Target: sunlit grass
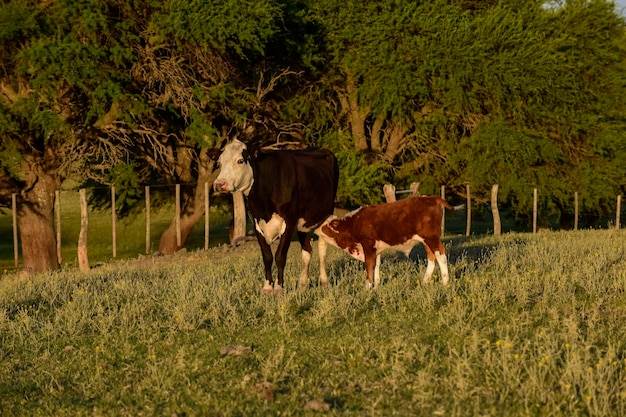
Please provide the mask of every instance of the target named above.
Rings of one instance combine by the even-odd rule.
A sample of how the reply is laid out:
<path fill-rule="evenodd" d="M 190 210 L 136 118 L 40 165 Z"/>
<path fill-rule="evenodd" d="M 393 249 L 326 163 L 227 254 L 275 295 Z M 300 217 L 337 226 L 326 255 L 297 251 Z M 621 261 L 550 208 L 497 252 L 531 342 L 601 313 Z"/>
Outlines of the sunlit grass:
<path fill-rule="evenodd" d="M 26 279 L 7 274 L 0 282 L 0 408 L 3 415 L 314 415 L 311 403 L 327 407 L 327 415 L 626 415 L 626 295 L 626 230 L 507 234 L 500 237 L 447 238 L 453 282 L 446 289 L 437 282 L 427 285 L 419 283 L 425 267 L 423 250 L 417 247 L 410 260 L 394 254 L 385 255 L 381 269 L 383 285 L 375 291 L 365 291 L 363 266 L 332 247 L 329 256 L 330 287 L 295 290 L 300 264 L 299 247 L 293 245 L 287 268 L 287 293 L 279 297 L 261 296 L 261 258 L 255 242 L 235 250 L 224 247 L 182 255 L 105 264 L 84 274 L 72 269 Z M 224 347 L 244 347 L 238 354 L 220 354 Z"/>
<path fill-rule="evenodd" d="M 114 258 L 113 245 L 112 215 L 110 209 L 100 210 L 91 206 L 88 215 L 88 252 L 90 263 L 95 264 L 116 260 L 134 258 L 146 254 L 146 228 L 145 210 L 127 217 L 116 218 L 116 252 Z M 81 224 L 79 195 L 77 191 L 62 191 L 61 196 L 61 255 L 63 268 L 74 268 L 78 266 L 77 253 L 78 238 Z M 0 271 L 15 269 L 13 237 L 13 220 L 10 210 L 4 210 L 0 216 Z M 150 244 L 147 254 L 152 254 L 158 249 L 160 236 L 170 225 L 174 217 L 175 210 L 173 205 L 167 205 L 163 207 L 151 209 Z M 210 246 L 217 246 L 228 242 L 228 226 L 230 219 L 225 213 L 225 209 L 216 205 L 211 208 L 209 229 L 210 239 Z M 194 228 L 185 245 L 190 250 L 204 248 L 204 216 Z M 19 266 L 21 266 L 21 246 L 18 242 Z"/>

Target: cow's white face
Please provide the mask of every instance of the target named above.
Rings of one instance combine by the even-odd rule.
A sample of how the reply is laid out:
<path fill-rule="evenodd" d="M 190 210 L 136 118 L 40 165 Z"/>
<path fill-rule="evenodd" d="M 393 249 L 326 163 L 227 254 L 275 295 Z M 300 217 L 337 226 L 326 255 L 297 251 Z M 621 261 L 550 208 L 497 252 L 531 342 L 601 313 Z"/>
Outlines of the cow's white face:
<path fill-rule="evenodd" d="M 243 154 L 247 147 L 245 144 L 237 139 L 235 139 L 225 147 L 218 160 L 221 170 L 219 176 L 214 182 L 213 187 L 216 192 L 234 192 L 241 191 L 247 196 L 254 181 L 252 168 L 246 159 Z"/>

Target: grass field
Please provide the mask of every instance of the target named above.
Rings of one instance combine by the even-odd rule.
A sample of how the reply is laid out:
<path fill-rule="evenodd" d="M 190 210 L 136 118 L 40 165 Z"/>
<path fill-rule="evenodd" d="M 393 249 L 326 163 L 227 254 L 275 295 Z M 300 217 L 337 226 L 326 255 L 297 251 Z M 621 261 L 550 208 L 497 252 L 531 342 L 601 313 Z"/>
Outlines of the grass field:
<path fill-rule="evenodd" d="M 371 415 L 500 416 L 504 415 L 587 416 L 626 415 L 626 230 L 577 231 L 507 234 L 500 237 L 446 238 L 453 278 L 450 286 L 420 284 L 425 265 L 423 248 L 415 248 L 410 260 L 392 253 L 384 257 L 381 269 L 383 285 L 375 291 L 365 291 L 363 265 L 330 247 L 329 262 L 330 287 L 295 291 L 300 264 L 298 245 L 291 246 L 286 294 L 279 297 L 261 296 L 261 258 L 255 242 L 233 249 L 224 246 L 176 256 L 106 263 L 85 274 L 72 269 L 26 278 L 6 273 L 0 280 L 0 415 L 5 416 L 154 416 L 230 416 Z"/>

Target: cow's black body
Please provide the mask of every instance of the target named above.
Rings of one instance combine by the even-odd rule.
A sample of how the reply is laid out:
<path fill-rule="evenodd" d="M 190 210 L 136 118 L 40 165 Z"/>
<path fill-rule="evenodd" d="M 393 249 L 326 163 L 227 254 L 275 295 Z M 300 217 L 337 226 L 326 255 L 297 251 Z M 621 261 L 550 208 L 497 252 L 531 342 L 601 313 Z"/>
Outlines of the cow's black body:
<path fill-rule="evenodd" d="M 298 219 L 305 219 L 304 228 L 311 230 L 316 228 L 333 212 L 338 180 L 338 169 L 335 157 L 327 150 L 295 150 L 277 151 L 261 154 L 250 161 L 254 174 L 254 183 L 247 198 L 249 210 L 253 218 L 269 221 L 275 212 L 285 219 L 292 232 L 297 223 Z"/>
<path fill-rule="evenodd" d="M 327 150 L 285 150 L 259 154 L 256 158 L 251 159 L 250 163 L 253 170 L 254 182 L 247 199 L 247 205 L 250 213 L 255 222 L 262 220 L 269 222 L 274 214 L 278 214 L 286 223 L 285 231 L 281 237 L 275 255 L 278 288 L 282 289 L 284 282 L 284 269 L 291 239 L 295 230 L 303 251 L 312 252 L 309 233 L 319 226 L 333 213 L 338 181 L 338 168 L 335 156 Z M 273 256 L 270 245 L 259 230 L 255 230 L 263 257 L 266 280 L 273 286 L 272 269 Z"/>

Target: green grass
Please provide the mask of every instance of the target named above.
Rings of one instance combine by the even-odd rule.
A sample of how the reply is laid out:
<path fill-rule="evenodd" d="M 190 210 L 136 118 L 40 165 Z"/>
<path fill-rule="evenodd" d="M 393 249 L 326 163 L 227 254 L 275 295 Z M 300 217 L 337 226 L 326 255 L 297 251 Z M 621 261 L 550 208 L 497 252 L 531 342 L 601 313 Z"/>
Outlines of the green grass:
<path fill-rule="evenodd" d="M 274 415 L 295 416 L 320 414 L 306 406 L 313 399 L 331 415 L 445 415 L 449 416 L 488 415 L 595 416 L 626 415 L 626 230 L 577 231 L 507 234 L 500 237 L 448 237 L 453 279 L 450 286 L 420 284 L 425 265 L 423 248 L 415 249 L 412 261 L 392 253 L 384 257 L 381 269 L 383 285 L 375 291 L 365 291 L 363 265 L 331 247 L 329 259 L 331 287 L 295 291 L 300 264 L 298 246 L 292 246 L 287 269 L 287 293 L 280 297 L 261 296 L 261 258 L 255 242 L 236 249 L 224 247 L 169 257 L 106 263 L 85 274 L 70 269 L 25 279 L 11 273 L 0 279 L 0 408 L 2 416 L 149 415 L 227 416 Z M 224 347 L 248 347 L 239 355 L 219 353 Z"/>

